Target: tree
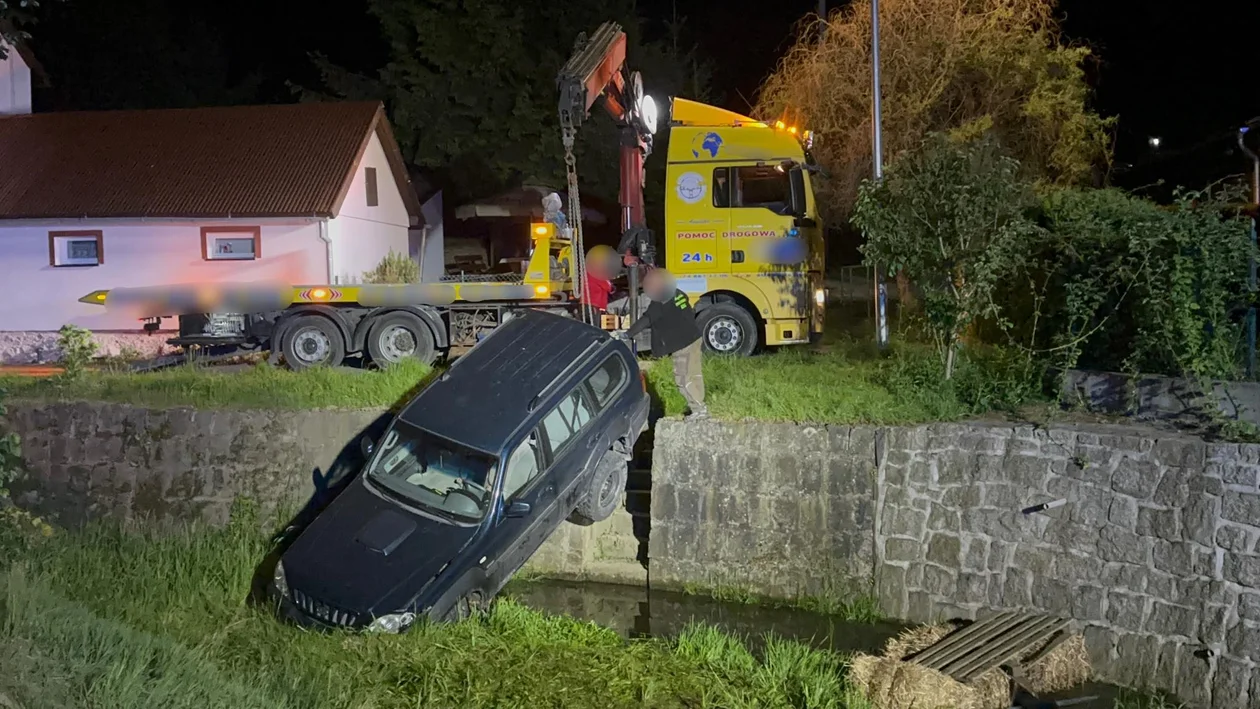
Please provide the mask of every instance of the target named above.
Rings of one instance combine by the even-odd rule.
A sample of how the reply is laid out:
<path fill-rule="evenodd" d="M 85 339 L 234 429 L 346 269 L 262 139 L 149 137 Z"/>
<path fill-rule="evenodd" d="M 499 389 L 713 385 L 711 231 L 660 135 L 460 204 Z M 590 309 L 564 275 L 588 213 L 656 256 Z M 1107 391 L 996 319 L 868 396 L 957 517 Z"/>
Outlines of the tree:
<path fill-rule="evenodd" d="M 1110 162 L 1110 120 L 1101 118 L 1088 107 L 1089 92 L 1083 67 L 1092 54 L 1087 48 L 1062 45 L 1054 18 L 1055 0 L 882 0 L 881 11 L 882 126 L 887 159 L 917 147 L 927 133 L 952 132 L 965 136 L 992 133 L 1006 152 L 1018 160 L 1025 177 L 1062 185 L 1089 182 L 1096 167 Z M 761 89 L 757 109 L 759 116 L 787 115 L 819 136 L 814 155 L 831 174 L 819 187 L 827 217 L 842 221 L 851 211 L 860 181 L 871 173 L 871 29 L 869 0 L 859 0 L 829 16 L 825 24 L 804 24 L 795 43 Z"/>
<path fill-rule="evenodd" d="M 528 180 L 563 185 L 564 166 L 558 119 L 555 77 L 571 53 L 579 32 L 590 32 L 607 20 L 619 21 L 629 34 L 631 63 L 644 62 L 646 90 L 663 100 L 659 87 L 681 86 L 692 64 L 676 63 L 665 73 L 667 47 L 642 43 L 630 0 L 607 0 L 584 4 L 542 4 L 528 7 L 506 0 L 369 0 L 369 10 L 380 22 L 391 60 L 374 77 L 350 72 L 316 55 L 325 86 L 315 90 L 300 90 L 307 97 L 331 96 L 384 101 L 406 160 L 435 176 L 460 198 L 480 197 Z M 618 138 L 612 122 L 593 112 L 592 120 L 582 126 L 576 148 L 582 192 L 612 199 L 616 195 Z M 706 80 L 699 69 L 693 75 L 697 82 Z"/>
<path fill-rule="evenodd" d="M 23 28 L 35 23 L 41 6 L 41 0 L 0 0 L 0 59 L 5 58 L 8 49 L 29 38 L 28 34 Z"/>
<path fill-rule="evenodd" d="M 904 273 L 921 287 L 925 320 L 945 360 L 945 378 L 952 378 L 957 347 L 963 336 L 979 318 L 999 318 L 1002 314 L 994 297 L 1008 277 L 1018 272 L 1028 255 L 1037 227 L 1024 213 L 1035 205 L 1033 189 L 1019 177 L 1020 163 L 1002 154 L 992 138 L 961 140 L 935 133 L 916 150 L 908 151 L 892 162 L 883 180 L 862 182 L 853 220 L 866 234 L 865 257 Z"/>

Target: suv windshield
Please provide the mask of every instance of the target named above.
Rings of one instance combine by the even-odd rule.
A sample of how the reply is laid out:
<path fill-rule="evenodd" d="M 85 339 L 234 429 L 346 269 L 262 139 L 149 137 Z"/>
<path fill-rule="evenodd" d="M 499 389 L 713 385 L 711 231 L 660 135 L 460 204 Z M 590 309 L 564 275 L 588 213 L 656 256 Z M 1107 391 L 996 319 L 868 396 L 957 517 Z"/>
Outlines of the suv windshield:
<path fill-rule="evenodd" d="M 386 435 L 367 475 L 371 480 L 407 499 L 421 508 L 443 517 L 472 521 L 480 520 L 489 508 L 496 458 L 429 433 L 421 429 L 399 421 Z"/>

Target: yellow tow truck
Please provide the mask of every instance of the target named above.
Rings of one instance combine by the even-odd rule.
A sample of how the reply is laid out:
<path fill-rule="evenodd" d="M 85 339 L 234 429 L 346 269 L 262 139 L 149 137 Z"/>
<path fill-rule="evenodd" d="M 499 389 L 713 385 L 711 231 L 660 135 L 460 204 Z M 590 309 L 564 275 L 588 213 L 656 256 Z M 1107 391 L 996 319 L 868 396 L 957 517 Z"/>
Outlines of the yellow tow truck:
<path fill-rule="evenodd" d="M 665 264 L 694 303 L 707 351 L 747 356 L 761 347 L 805 343 L 823 328 L 823 239 L 810 179 L 814 169 L 808 154 L 812 136 L 780 121 L 763 121 L 676 97 L 670 102 L 665 229 Z M 169 343 L 227 353 L 243 350 L 266 350 L 296 369 L 341 363 L 348 357 L 361 356 L 383 365 L 411 358 L 430 362 L 454 348 L 469 347 L 522 309 L 547 309 L 576 316 L 585 250 L 578 222 L 571 237 L 561 236 L 552 223 L 530 224 L 533 251 L 523 274 L 447 274 L 441 282 L 403 285 L 297 285 L 262 291 L 250 285 L 125 288 L 89 293 L 81 302 L 132 311 L 140 318 L 179 317 L 179 335 Z M 558 78 L 571 214 L 581 214 L 572 151 L 577 128 L 599 99 L 623 131 L 620 165 L 623 238 L 619 249 L 630 267 L 630 296 L 612 304 L 599 325 L 606 329 L 623 329 L 647 307 L 636 295 L 640 268 L 655 266 L 655 238 L 645 225 L 643 203 L 643 162 L 650 153 L 657 120 L 655 103 L 643 91 L 641 77 L 625 68 L 626 38 L 618 24 L 605 22 L 589 39 L 582 36 Z M 640 349 L 647 349 L 650 332 L 640 335 Z"/>

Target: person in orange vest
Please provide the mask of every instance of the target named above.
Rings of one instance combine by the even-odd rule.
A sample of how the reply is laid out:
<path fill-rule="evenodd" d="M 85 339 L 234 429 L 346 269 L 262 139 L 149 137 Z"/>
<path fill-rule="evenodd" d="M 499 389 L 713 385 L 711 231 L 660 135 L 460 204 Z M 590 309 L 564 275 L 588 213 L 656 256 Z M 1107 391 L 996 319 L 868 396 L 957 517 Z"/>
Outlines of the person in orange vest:
<path fill-rule="evenodd" d="M 601 317 L 607 310 L 610 296 L 614 289 L 611 279 L 615 272 L 617 255 L 613 249 L 604 245 L 597 245 L 588 252 L 585 262 L 585 276 L 580 299 L 586 321 L 599 327 Z"/>

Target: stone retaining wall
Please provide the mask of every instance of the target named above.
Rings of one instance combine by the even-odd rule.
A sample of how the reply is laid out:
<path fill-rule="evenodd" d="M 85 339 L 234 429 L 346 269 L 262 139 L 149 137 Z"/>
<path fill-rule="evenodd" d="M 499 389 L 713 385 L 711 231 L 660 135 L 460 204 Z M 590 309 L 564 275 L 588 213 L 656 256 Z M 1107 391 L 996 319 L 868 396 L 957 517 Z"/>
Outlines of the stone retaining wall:
<path fill-rule="evenodd" d="M 180 409 L 152 410 L 122 405 L 91 403 L 43 404 L 9 402 L 8 426 L 20 434 L 29 477 L 14 486 L 15 498 L 22 505 L 72 528 L 94 519 L 202 520 L 214 524 L 226 523 L 234 498 L 243 494 L 257 500 L 264 513 L 299 511 L 321 488 L 361 462 L 358 437 L 384 421 L 382 411 L 337 411 L 279 412 Z M 553 577 L 643 584 L 647 572 L 637 560 L 638 547 L 629 513 L 622 511 L 606 522 L 591 527 L 563 526 L 532 560 L 529 570 Z"/>
<path fill-rule="evenodd" d="M 656 432 L 650 548 L 653 583 L 730 583 L 771 596 L 827 595 L 829 584 L 845 586 L 865 575 L 886 614 L 916 622 L 973 617 L 984 610 L 1025 608 L 1078 619 L 1101 677 L 1122 684 L 1173 691 L 1200 707 L 1260 707 L 1260 445 L 1214 444 L 1134 427 L 1044 429 L 978 424 L 907 427 L 822 427 L 661 421 Z M 1066 504 L 1040 513 L 1022 514 L 1024 508 L 1061 499 Z"/>
<path fill-rule="evenodd" d="M 640 538 L 648 522 L 653 585 L 733 586 L 776 597 L 827 596 L 869 587 L 888 614 L 919 622 L 994 610 L 1023 607 L 1078 619 L 1103 680 L 1172 691 L 1199 707 L 1260 708 L 1260 445 L 1217 444 L 1133 427 L 1052 428 L 975 424 L 942 424 L 914 427 L 829 427 L 663 420 L 655 430 L 650 519 L 635 521 L 625 512 L 589 529 L 566 524 L 531 562 L 534 572 L 567 578 L 643 583 Z M 149 411 L 120 405 L 12 403 L 8 422 L 21 436 L 32 479 L 17 488 L 19 502 L 72 525 L 100 516 L 225 520 L 233 497 L 247 493 L 268 508 L 301 505 L 318 487 L 317 482 L 353 464 L 359 434 L 380 423 L 380 412 Z M 1040 513 L 1022 514 L 1027 506 L 1061 500 L 1066 504 Z"/>

